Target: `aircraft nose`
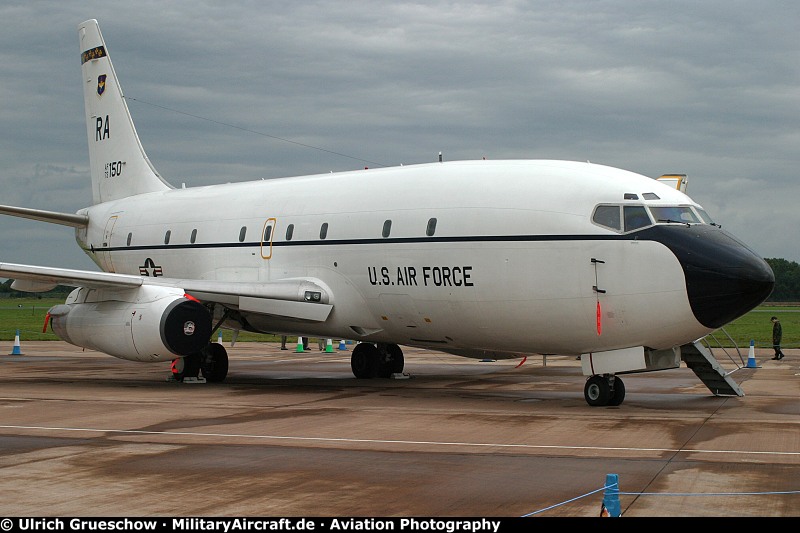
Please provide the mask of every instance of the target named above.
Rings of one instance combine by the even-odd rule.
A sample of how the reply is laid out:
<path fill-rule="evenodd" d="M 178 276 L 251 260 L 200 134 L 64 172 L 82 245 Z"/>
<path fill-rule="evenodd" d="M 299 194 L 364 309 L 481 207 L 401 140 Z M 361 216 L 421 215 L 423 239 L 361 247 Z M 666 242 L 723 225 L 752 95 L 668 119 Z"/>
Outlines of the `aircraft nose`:
<path fill-rule="evenodd" d="M 775 281 L 774 273 L 766 261 L 735 237 L 717 227 L 706 225 L 688 226 L 662 226 L 666 239 L 658 239 L 670 248 L 679 260 L 685 275 L 688 298 L 695 317 L 704 326 L 714 329 L 721 327 L 749 311 L 764 301 L 772 292 Z"/>

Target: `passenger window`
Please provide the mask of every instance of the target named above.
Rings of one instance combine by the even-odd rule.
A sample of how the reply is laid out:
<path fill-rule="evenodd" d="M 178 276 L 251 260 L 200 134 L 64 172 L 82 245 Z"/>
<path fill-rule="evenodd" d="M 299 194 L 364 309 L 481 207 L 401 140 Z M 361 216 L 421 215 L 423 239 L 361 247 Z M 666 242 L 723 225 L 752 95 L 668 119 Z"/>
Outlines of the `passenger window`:
<path fill-rule="evenodd" d="M 171 235 L 171 230 L 167 230 L 165 234 L 164 240 L 164 244 L 166 245 L 169 244 Z"/>
<path fill-rule="evenodd" d="M 286 240 L 288 241 L 292 239 L 294 226 L 293 224 L 289 224 L 287 227 L 286 232 Z"/>
<path fill-rule="evenodd" d="M 127 237 L 127 246 L 130 246 L 132 241 L 132 233 L 129 233 Z"/>
<path fill-rule="evenodd" d="M 595 210 L 593 221 L 598 224 L 618 231 L 621 229 L 620 216 L 620 206 L 616 205 L 599 205 Z"/>
<path fill-rule="evenodd" d="M 239 233 L 239 242 L 244 242 L 246 234 L 246 230 L 247 230 L 246 226 L 242 226 Z"/>
<path fill-rule="evenodd" d="M 624 216 L 625 230 L 626 232 L 645 227 L 651 225 L 651 221 L 644 206 L 624 206 Z"/>
<path fill-rule="evenodd" d="M 328 229 L 328 223 L 326 222 L 321 225 L 320 233 L 319 235 L 320 239 L 325 239 L 327 235 Z"/>
<path fill-rule="evenodd" d="M 271 223 L 270 225 L 267 225 L 264 231 L 263 239 L 262 242 L 267 243 L 269 243 L 271 239 L 272 227 Z"/>
<path fill-rule="evenodd" d="M 382 231 L 382 236 L 385 238 L 389 237 L 391 229 L 392 221 L 390 220 L 385 220 Z"/>
<path fill-rule="evenodd" d="M 428 221 L 426 231 L 426 235 L 429 236 L 433 236 L 435 232 L 436 228 L 437 220 L 436 218 L 430 218 Z"/>
<path fill-rule="evenodd" d="M 197 229 L 193 229 L 191 235 L 190 239 L 190 243 L 193 244 L 196 242 L 197 233 Z"/>

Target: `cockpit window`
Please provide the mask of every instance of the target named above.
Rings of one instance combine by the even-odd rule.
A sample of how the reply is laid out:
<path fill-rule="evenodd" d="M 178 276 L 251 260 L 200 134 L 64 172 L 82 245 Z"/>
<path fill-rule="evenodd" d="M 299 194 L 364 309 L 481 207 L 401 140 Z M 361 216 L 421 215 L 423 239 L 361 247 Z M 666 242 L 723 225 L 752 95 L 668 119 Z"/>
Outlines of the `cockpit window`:
<path fill-rule="evenodd" d="M 651 225 L 652 223 L 644 206 L 638 205 L 632 206 L 624 206 L 624 221 L 625 227 L 624 229 L 626 232 L 645 227 Z"/>
<path fill-rule="evenodd" d="M 613 229 L 617 231 L 621 229 L 620 205 L 599 205 L 595 210 L 593 217 L 593 221 L 599 225 Z"/>
<path fill-rule="evenodd" d="M 651 213 L 656 220 L 656 223 L 699 223 L 700 221 L 689 206 L 674 206 L 662 207 L 650 206 Z"/>
<path fill-rule="evenodd" d="M 704 209 L 697 207 L 695 208 L 700 217 L 702 221 L 708 224 L 713 225 L 715 224 L 712 219 Z"/>
<path fill-rule="evenodd" d="M 627 232 L 643 228 L 653 224 L 644 205 L 599 205 L 595 209 L 592 219 L 594 223 L 616 231 L 622 231 Z"/>
<path fill-rule="evenodd" d="M 596 206 L 592 218 L 593 223 L 618 232 L 629 232 L 652 226 L 654 219 L 656 224 L 698 224 L 702 223 L 716 225 L 706 211 L 697 206 L 618 205 L 608 204 Z"/>

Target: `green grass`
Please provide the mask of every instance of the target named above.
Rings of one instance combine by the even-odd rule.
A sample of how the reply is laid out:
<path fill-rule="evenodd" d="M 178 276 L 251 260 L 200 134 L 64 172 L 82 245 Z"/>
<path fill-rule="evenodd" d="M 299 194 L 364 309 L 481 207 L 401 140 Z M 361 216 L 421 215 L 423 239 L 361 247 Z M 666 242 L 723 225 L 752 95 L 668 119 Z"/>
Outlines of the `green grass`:
<path fill-rule="evenodd" d="M 729 334 L 740 348 L 747 348 L 753 339 L 757 348 L 768 348 L 772 346 L 772 324 L 770 320 L 771 316 L 777 316 L 781 322 L 783 333 L 782 348 L 800 348 L 800 306 L 780 305 L 762 305 L 743 316 L 724 326 L 724 330 Z M 725 335 L 721 332 L 717 332 L 713 335 L 721 342 Z M 728 347 L 731 343 L 723 344 Z"/>
<path fill-rule="evenodd" d="M 770 321 L 772 315 L 778 316 L 783 326 L 783 337 L 782 348 L 800 348 L 800 306 L 774 305 L 763 305 L 725 326 L 725 330 L 740 348 L 748 349 L 751 340 L 755 341 L 755 347 L 766 348 L 771 346 L 772 325 Z M 13 341 L 17 330 L 19 330 L 21 343 L 25 340 L 59 340 L 49 329 L 46 333 L 42 332 L 46 313 L 52 306 L 63 303 L 63 299 L 28 298 L 24 299 L 0 299 L 0 341 Z M 280 337 L 273 335 L 262 335 L 243 332 L 237 337 L 237 342 L 257 341 L 262 342 L 280 342 Z M 723 332 L 719 331 L 713 334 L 722 346 L 731 347 L 732 343 Z M 232 335 L 232 331 L 223 330 L 223 342 L 230 342 Z M 289 342 L 297 342 L 294 338 Z"/>
<path fill-rule="evenodd" d="M 14 340 L 16 330 L 20 330 L 20 339 L 35 340 L 59 340 L 56 336 L 48 331 L 48 333 L 42 333 L 46 313 L 54 305 L 63 303 L 63 299 L 26 298 L 22 299 L 12 298 L 0 299 L 0 341 Z"/>

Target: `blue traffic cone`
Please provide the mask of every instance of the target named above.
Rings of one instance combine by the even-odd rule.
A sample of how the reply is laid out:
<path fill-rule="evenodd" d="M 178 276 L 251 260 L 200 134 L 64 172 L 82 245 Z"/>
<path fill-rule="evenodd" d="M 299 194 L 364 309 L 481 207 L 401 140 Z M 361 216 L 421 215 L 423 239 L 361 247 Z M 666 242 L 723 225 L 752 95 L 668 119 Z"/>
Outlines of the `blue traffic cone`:
<path fill-rule="evenodd" d="M 756 363 L 754 352 L 754 340 L 751 340 L 749 349 L 748 354 L 748 359 L 747 363 L 746 368 L 759 368 Z"/>
<path fill-rule="evenodd" d="M 14 343 L 12 352 L 8 355 L 23 355 L 21 351 L 20 340 L 20 332 L 18 328 L 16 331 Z"/>
<path fill-rule="evenodd" d="M 342 339 L 339 344 L 338 349 L 338 350 L 343 351 L 347 349 L 346 346 L 346 341 Z"/>

